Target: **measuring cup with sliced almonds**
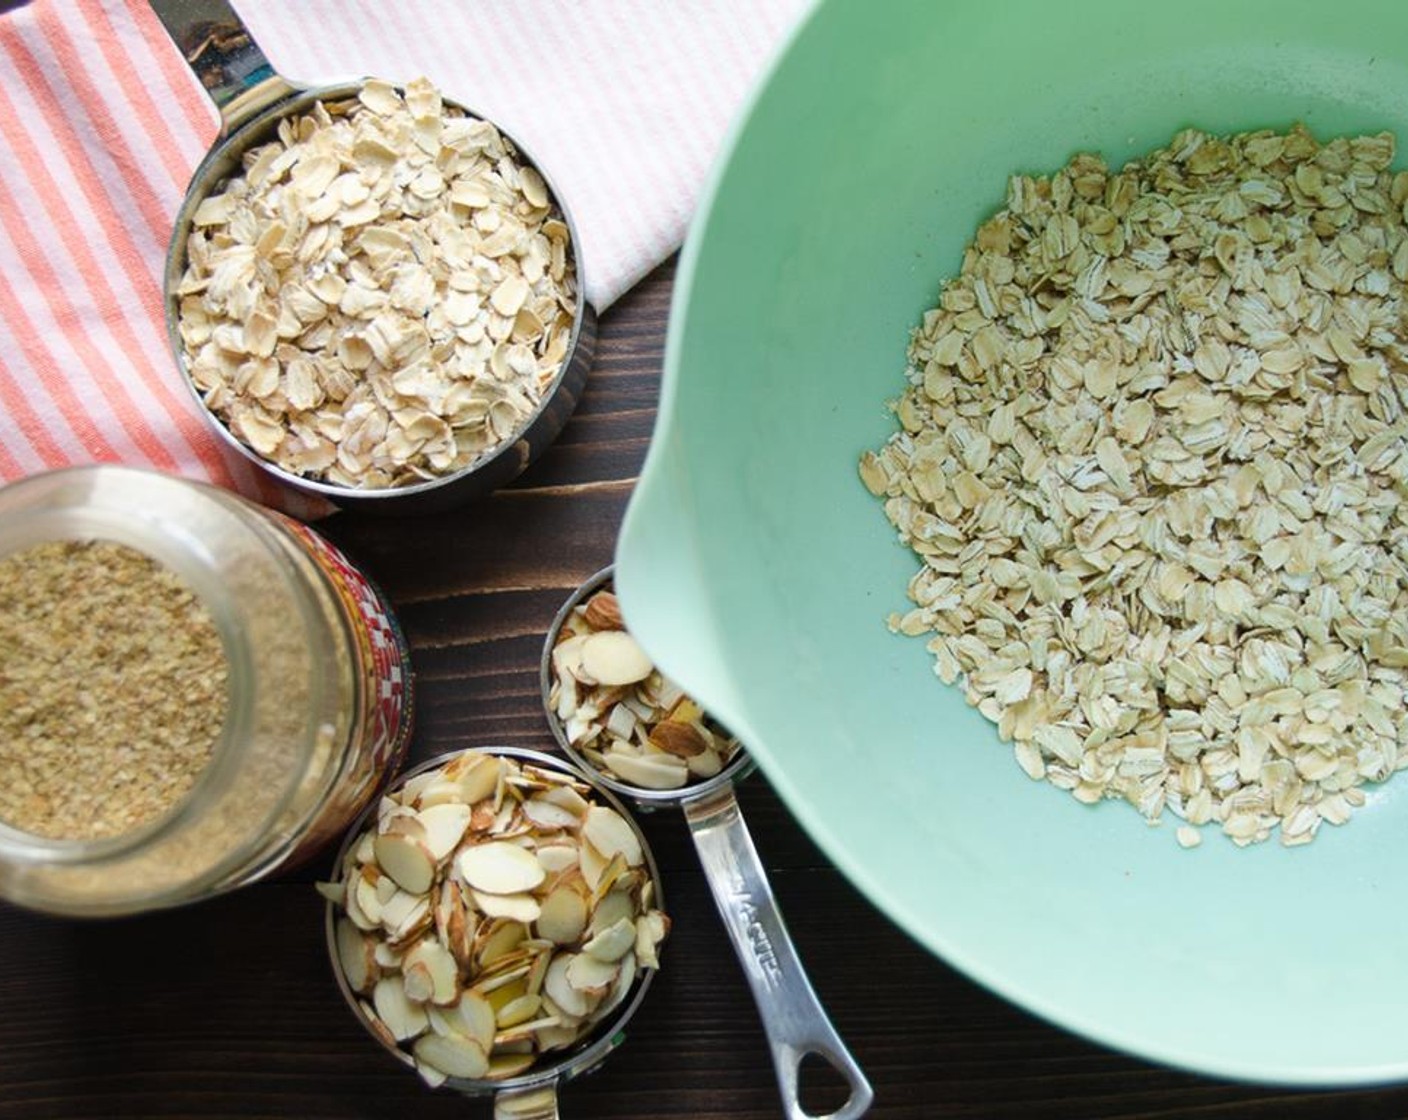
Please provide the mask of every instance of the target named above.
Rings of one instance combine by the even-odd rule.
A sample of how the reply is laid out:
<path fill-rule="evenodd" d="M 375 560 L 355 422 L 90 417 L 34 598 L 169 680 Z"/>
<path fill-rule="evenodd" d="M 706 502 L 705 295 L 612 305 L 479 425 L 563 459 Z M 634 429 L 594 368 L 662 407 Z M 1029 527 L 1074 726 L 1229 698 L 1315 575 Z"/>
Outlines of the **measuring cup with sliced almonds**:
<path fill-rule="evenodd" d="M 517 747 L 465 749 L 412 768 L 354 826 L 336 860 L 334 881 L 318 885 L 327 900 L 326 933 L 339 987 L 361 1022 L 385 1049 L 435 1088 L 444 1085 L 472 1096 L 494 1095 L 496 1116 L 532 1120 L 555 1119 L 557 1085 L 594 1068 L 624 1041 L 623 1029 L 642 1001 L 659 964 L 659 948 L 668 931 L 656 865 L 647 842 L 625 807 L 594 776 L 557 757 Z"/>
<path fill-rule="evenodd" d="M 801 1063 L 810 1054 L 823 1059 L 844 1080 L 850 1095 L 839 1109 L 815 1120 L 853 1120 L 866 1112 L 874 1098 L 870 1084 L 831 1023 L 797 955 L 734 794 L 733 784 L 752 770 L 752 762 L 735 737 L 705 713 L 679 686 L 661 674 L 626 629 L 612 586 L 613 569 L 608 567 L 586 580 L 561 607 L 547 635 L 540 666 L 540 685 L 547 719 L 562 751 L 606 786 L 644 811 L 667 805 L 682 807 L 716 904 L 750 985 L 768 1039 L 787 1120 L 809 1120 L 800 1098 Z"/>
<path fill-rule="evenodd" d="M 221 111 L 221 136 L 196 170 L 174 223 L 164 277 L 167 328 L 176 363 L 220 441 L 287 487 L 338 506 L 399 515 L 444 509 L 496 489 L 516 476 L 555 438 L 577 404 L 594 352 L 597 315 L 585 299 L 576 228 L 550 178 L 515 139 L 420 78 L 399 86 L 377 78 L 302 89 L 277 74 L 225 0 L 152 0 L 152 6 Z"/>

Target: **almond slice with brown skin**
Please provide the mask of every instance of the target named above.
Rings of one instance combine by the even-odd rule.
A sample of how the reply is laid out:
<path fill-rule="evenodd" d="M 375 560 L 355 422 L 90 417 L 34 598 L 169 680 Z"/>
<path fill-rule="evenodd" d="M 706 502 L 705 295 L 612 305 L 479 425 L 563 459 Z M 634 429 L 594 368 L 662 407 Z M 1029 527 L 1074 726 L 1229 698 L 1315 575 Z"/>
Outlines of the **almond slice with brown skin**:
<path fill-rule="evenodd" d="M 618 631 L 624 629 L 624 622 L 617 597 L 612 592 L 603 590 L 596 593 L 586 603 L 583 610 L 584 619 L 594 631 Z"/>
<path fill-rule="evenodd" d="M 709 749 L 710 744 L 693 724 L 675 720 L 667 720 L 656 725 L 648 734 L 648 741 L 659 750 L 680 758 L 688 759 L 700 754 Z"/>

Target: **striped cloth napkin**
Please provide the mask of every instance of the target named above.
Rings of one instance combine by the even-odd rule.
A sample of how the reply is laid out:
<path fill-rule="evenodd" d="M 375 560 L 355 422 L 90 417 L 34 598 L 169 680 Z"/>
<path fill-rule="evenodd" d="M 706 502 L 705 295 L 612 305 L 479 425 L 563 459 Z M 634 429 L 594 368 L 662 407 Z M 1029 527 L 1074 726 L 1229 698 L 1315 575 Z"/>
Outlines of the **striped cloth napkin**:
<path fill-rule="evenodd" d="M 91 462 L 122 462 L 229 485 L 268 503 L 289 505 L 282 493 L 214 440 L 174 368 L 162 312 L 161 276 L 170 227 L 192 171 L 218 134 L 218 115 L 144 0 L 34 0 L 0 17 L 0 483 L 46 469 Z M 754 80 L 809 0 L 477 0 L 472 4 L 446 0 L 237 0 L 236 7 L 277 70 L 292 81 L 314 85 L 373 73 L 400 82 L 422 73 L 518 138 L 551 173 L 579 227 L 589 299 L 602 310 L 678 247 L 727 126 Z"/>

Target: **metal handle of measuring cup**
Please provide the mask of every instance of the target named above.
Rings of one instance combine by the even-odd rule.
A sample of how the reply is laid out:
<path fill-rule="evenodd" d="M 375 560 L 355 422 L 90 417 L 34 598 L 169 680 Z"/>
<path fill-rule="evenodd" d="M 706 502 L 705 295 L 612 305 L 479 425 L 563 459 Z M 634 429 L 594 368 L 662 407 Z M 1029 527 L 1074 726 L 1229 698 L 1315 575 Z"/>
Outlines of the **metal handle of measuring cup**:
<path fill-rule="evenodd" d="M 238 124 L 293 91 L 295 87 L 279 76 L 227 0 L 150 0 L 152 8 L 221 113 L 222 134 L 227 134 Z"/>
<path fill-rule="evenodd" d="M 684 811 L 715 901 L 746 974 L 768 1038 L 788 1120 L 853 1120 L 866 1112 L 874 1097 L 870 1084 L 836 1032 L 809 981 L 787 931 L 730 784 L 683 802 Z M 839 1110 L 814 1119 L 804 1110 L 799 1099 L 800 1062 L 811 1052 L 826 1060 L 847 1082 L 851 1095 Z"/>

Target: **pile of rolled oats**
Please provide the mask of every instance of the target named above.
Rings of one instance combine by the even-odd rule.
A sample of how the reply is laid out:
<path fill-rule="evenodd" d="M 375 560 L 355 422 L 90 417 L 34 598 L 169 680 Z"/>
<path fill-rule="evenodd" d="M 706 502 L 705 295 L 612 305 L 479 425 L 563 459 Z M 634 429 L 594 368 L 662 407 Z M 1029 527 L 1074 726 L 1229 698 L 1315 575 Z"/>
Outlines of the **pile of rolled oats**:
<path fill-rule="evenodd" d="M 658 947 L 668 931 L 668 917 L 656 908 L 655 887 L 640 837 L 632 824 L 569 774 L 494 754 L 470 752 L 412 777 L 381 801 L 374 825 L 350 847 L 337 882 L 319 888 L 342 913 L 334 930 L 338 963 L 374 1031 L 392 1048 L 403 1047 L 427 1082 L 438 1086 L 449 1077 L 500 1080 L 526 1072 L 541 1054 L 571 1047 L 584 1040 L 629 996 L 642 969 L 658 968 Z"/>
<path fill-rule="evenodd" d="M 1123 797 L 1154 822 L 1166 808 L 1181 820 L 1178 842 L 1191 847 L 1210 821 L 1241 845 L 1279 835 L 1285 845 L 1311 841 L 1322 822 L 1341 823 L 1366 800 L 1362 787 L 1404 767 L 1408 673 L 1408 437 L 1407 172 L 1390 172 L 1395 146 L 1387 133 L 1320 143 L 1300 128 L 1220 138 L 1184 130 L 1165 148 L 1114 173 L 1096 156 L 1082 154 L 1051 178 L 1013 177 L 1004 209 L 984 225 L 910 343 L 909 387 L 894 406 L 902 430 L 860 462 L 860 476 L 923 564 L 908 586 L 914 609 L 890 621 L 904 635 L 929 635 L 937 673 L 996 724 L 1024 770 L 1088 801 Z"/>
<path fill-rule="evenodd" d="M 309 113 L 280 122 L 277 139 L 246 152 L 243 171 L 196 208 L 179 296 L 179 331 L 190 377 L 210 410 L 253 451 L 288 472 L 337 485 L 369 489 L 409 485 L 462 470 L 515 436 L 533 414 L 567 356 L 575 317 L 576 273 L 567 227 L 541 176 L 492 125 L 446 105 L 430 82 L 417 78 L 400 93 L 384 81 L 367 81 L 355 99 L 316 103 Z"/>

